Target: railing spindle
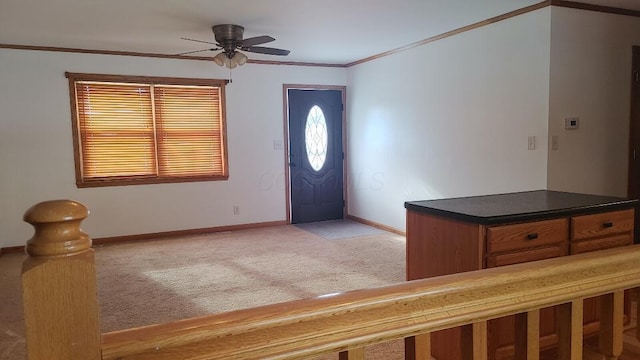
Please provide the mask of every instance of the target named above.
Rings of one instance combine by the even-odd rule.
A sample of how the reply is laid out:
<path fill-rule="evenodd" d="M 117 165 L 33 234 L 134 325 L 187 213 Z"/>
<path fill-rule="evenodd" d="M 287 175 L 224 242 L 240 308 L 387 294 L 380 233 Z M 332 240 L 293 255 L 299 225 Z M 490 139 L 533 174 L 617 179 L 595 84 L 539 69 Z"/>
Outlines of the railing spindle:
<path fill-rule="evenodd" d="M 621 355 L 623 346 L 624 296 L 624 291 L 618 291 L 613 293 L 607 294 L 600 297 L 600 340 L 599 344 L 601 353 L 605 356 L 605 360 L 616 360 Z"/>
<path fill-rule="evenodd" d="M 88 216 L 88 210 L 81 203 L 65 200 L 56 200 L 41 203 L 34 206 L 25 213 L 24 220 L 34 226 L 36 234 L 27 242 L 26 251 L 30 256 L 24 261 L 22 271 L 23 299 L 26 331 L 28 360 L 66 359 L 75 360 L 101 360 L 101 336 L 98 319 L 98 311 L 94 254 L 89 237 L 80 230 L 80 222 Z"/>
<path fill-rule="evenodd" d="M 571 302 L 559 305 L 557 309 L 556 319 L 558 332 L 558 360 L 582 360 L 583 334 L 583 300 L 579 299 Z"/>
<path fill-rule="evenodd" d="M 431 333 L 425 333 L 414 336 L 408 337 L 404 339 L 405 351 L 405 360 L 432 360 L 431 349 Z"/>
<path fill-rule="evenodd" d="M 487 328 L 487 321 L 480 321 L 462 327 L 462 360 L 487 360 L 488 353 Z"/>
<path fill-rule="evenodd" d="M 517 314 L 515 317 L 515 360 L 538 360 L 540 356 L 539 354 L 540 322 L 540 309 L 529 311 L 529 312 Z"/>

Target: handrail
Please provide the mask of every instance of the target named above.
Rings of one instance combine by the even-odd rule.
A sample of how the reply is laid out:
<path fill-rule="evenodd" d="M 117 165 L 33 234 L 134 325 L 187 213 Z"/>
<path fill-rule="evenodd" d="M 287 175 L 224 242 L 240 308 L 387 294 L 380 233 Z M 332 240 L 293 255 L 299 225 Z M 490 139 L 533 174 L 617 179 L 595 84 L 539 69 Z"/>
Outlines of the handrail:
<path fill-rule="evenodd" d="M 640 245 L 553 259 L 413 281 L 385 287 L 348 292 L 331 296 L 272 305 L 189 319 L 171 323 L 113 332 L 103 335 L 102 359 L 245 359 L 298 358 L 361 347 L 370 344 L 483 321 L 494 318 L 520 313 L 640 286 Z"/>
<path fill-rule="evenodd" d="M 29 254 L 23 265 L 22 281 L 28 356 L 29 360 L 74 359 L 82 360 L 115 359 L 287 359 L 306 357 L 341 351 L 341 359 L 364 359 L 362 346 L 407 337 L 407 357 L 430 358 L 429 332 L 465 325 L 462 332 L 465 340 L 464 359 L 487 359 L 487 320 L 516 314 L 516 353 L 519 358 L 538 359 L 539 308 L 558 305 L 558 359 L 580 359 L 582 340 L 582 299 L 601 295 L 600 350 L 609 359 L 616 359 L 622 349 L 623 290 L 640 286 L 640 245 L 633 246 L 407 282 L 384 287 L 356 291 L 188 319 L 170 323 L 100 334 L 99 329 L 94 255 L 90 239 L 80 228 L 80 222 L 89 215 L 85 206 L 72 201 L 59 200 L 41 203 L 28 210 L 24 219 L 35 227 L 35 233 L 26 246 Z"/>

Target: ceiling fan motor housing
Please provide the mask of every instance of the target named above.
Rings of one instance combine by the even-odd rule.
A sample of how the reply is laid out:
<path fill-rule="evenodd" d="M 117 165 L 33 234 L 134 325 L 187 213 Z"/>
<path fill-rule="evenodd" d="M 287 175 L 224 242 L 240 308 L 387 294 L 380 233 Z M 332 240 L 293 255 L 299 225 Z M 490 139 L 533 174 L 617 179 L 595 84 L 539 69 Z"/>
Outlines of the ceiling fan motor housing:
<path fill-rule="evenodd" d="M 216 42 L 223 48 L 224 52 L 229 59 L 233 58 L 236 48 L 241 45 L 243 39 L 244 27 L 238 25 L 228 24 L 223 24 L 219 25 L 216 25 L 212 27 Z"/>
<path fill-rule="evenodd" d="M 241 42 L 243 39 L 244 27 L 238 25 L 228 24 L 224 24 L 220 25 L 216 25 L 212 27 L 215 39 L 218 43 Z"/>

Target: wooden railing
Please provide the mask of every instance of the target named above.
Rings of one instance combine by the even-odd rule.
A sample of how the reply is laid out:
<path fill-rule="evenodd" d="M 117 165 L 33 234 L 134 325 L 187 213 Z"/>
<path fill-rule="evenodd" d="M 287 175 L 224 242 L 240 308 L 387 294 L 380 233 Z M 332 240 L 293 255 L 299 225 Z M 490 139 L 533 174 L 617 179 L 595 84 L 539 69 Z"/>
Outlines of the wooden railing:
<path fill-rule="evenodd" d="M 582 359 L 582 299 L 602 294 L 600 349 L 607 359 L 616 359 L 622 351 L 623 311 L 623 291 L 640 285 L 640 245 L 554 259 L 402 283 L 395 285 L 188 319 L 171 323 L 100 334 L 99 328 L 94 257 L 89 237 L 80 230 L 79 224 L 89 213 L 83 205 L 69 201 L 54 201 L 38 204 L 27 211 L 24 219 L 35 227 L 35 234 L 27 244 L 28 257 L 23 266 L 24 305 L 28 355 L 30 360 L 81 359 L 285 359 L 304 358 L 340 351 L 340 360 L 364 359 L 364 346 L 404 338 L 407 358 L 430 359 L 430 332 L 463 325 L 463 358 L 478 360 L 487 358 L 487 320 L 516 313 L 516 359 L 538 359 L 539 308 L 558 305 L 558 359 Z"/>

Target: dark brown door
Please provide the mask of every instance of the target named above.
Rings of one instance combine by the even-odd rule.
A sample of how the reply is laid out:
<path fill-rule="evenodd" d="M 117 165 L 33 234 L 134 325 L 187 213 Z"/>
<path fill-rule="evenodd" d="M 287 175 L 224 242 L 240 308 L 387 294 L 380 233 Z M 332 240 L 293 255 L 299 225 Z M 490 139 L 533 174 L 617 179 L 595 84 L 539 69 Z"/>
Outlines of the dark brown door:
<path fill-rule="evenodd" d="M 310 90 L 288 89 L 289 128 L 289 153 L 291 204 L 291 223 L 301 223 L 340 219 L 344 218 L 343 173 L 342 118 L 343 105 L 342 100 L 342 92 L 338 90 Z"/>
<path fill-rule="evenodd" d="M 631 104 L 629 154 L 628 177 L 628 197 L 633 198 L 640 198 L 640 46 L 633 46 L 631 81 Z M 635 243 L 640 243 L 640 209 L 636 209 L 635 216 L 635 232 L 634 237 Z"/>

